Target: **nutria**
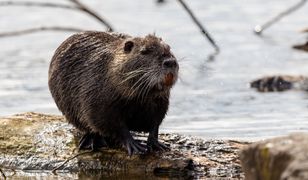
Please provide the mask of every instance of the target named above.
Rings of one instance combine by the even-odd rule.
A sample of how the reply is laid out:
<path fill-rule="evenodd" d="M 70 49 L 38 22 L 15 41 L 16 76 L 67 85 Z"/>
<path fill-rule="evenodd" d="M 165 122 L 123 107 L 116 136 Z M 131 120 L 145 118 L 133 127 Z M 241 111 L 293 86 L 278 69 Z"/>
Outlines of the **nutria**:
<path fill-rule="evenodd" d="M 169 103 L 169 96 L 171 87 L 175 84 L 178 74 L 178 63 L 169 46 L 160 39 L 154 35 L 148 35 L 144 37 L 132 37 L 128 35 L 102 32 L 96 32 L 91 31 L 80 33 L 73 35 L 63 42 L 57 49 L 51 61 L 49 72 L 49 88 L 56 104 L 68 121 L 84 134 L 79 143 L 79 148 L 82 149 L 90 148 L 94 149 L 106 146 L 111 146 L 118 144 L 126 148 L 129 155 L 136 153 L 143 153 L 147 151 L 165 150 L 169 147 L 158 141 L 158 135 L 159 127 L 166 114 Z M 130 131 L 143 132 L 149 133 L 146 146 L 132 138 Z"/>

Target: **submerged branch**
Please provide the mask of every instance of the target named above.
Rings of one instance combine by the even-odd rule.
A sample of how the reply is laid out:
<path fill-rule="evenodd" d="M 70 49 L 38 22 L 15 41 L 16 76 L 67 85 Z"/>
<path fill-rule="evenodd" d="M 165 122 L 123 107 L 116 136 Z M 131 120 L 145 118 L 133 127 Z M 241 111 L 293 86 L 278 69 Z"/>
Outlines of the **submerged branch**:
<path fill-rule="evenodd" d="M 32 28 L 20 30 L 15 31 L 5 32 L 0 33 L 0 38 L 2 37 L 6 37 L 22 35 L 33 33 L 35 33 L 41 31 L 67 31 L 76 32 L 85 31 L 82 29 L 70 27 L 59 27 L 55 26 L 53 27 L 42 27 Z"/>
<path fill-rule="evenodd" d="M 304 5 L 307 1 L 308 0 L 301 0 L 301 1 L 287 9 L 279 14 L 262 25 L 259 25 L 255 26 L 254 31 L 255 33 L 259 35 L 266 29 L 283 18 L 285 16 L 295 11 Z"/>
<path fill-rule="evenodd" d="M 217 54 L 220 50 L 218 46 L 207 30 L 206 30 L 196 17 L 190 9 L 183 0 L 178 0 L 179 4 L 180 3 L 190 16 L 196 25 L 198 26 L 202 33 L 210 42 L 215 49 L 215 50 Z"/>

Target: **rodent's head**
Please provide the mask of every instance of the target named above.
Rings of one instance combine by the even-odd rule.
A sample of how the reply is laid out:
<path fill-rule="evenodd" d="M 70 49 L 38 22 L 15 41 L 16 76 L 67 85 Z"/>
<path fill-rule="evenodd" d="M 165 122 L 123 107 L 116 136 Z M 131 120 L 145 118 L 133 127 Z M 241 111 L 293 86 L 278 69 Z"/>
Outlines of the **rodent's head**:
<path fill-rule="evenodd" d="M 177 60 L 170 50 L 170 46 L 163 42 L 162 39 L 152 35 L 148 35 L 143 38 L 128 38 L 122 41 L 116 50 L 114 60 L 111 68 L 113 72 L 117 74 L 116 83 L 115 85 L 125 88 L 122 94 L 131 97 L 140 96 L 144 98 L 152 95 L 163 94 L 169 94 L 170 88 L 177 82 L 179 66 Z"/>

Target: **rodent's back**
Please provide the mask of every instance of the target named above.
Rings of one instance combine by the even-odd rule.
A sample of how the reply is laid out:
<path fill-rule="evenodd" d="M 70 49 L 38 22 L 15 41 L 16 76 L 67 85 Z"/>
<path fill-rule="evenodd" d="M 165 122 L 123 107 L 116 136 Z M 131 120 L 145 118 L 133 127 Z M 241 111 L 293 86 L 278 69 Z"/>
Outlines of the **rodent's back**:
<path fill-rule="evenodd" d="M 56 51 L 52 59 L 49 70 L 49 88 L 54 99 L 58 107 L 67 118 L 67 119 L 78 127 L 83 129 L 84 125 L 78 125 L 77 119 L 82 119 L 82 115 L 92 107 L 84 106 L 85 102 L 91 101 L 95 100 L 96 96 L 104 91 L 108 63 L 113 59 L 113 46 L 117 44 L 117 41 L 120 41 L 122 37 L 102 32 L 83 32 L 72 36 L 62 43 Z"/>
<path fill-rule="evenodd" d="M 54 70 L 58 68 L 60 64 L 69 63 L 73 60 L 81 61 L 85 61 L 87 57 L 88 56 L 98 51 L 106 49 L 109 44 L 124 37 L 120 37 L 113 34 L 102 32 L 91 31 L 87 31 L 87 32 L 78 33 L 71 36 L 60 45 L 56 50 L 52 58 L 49 70 L 49 78 Z M 79 56 L 84 56 L 84 58 L 83 58 Z"/>

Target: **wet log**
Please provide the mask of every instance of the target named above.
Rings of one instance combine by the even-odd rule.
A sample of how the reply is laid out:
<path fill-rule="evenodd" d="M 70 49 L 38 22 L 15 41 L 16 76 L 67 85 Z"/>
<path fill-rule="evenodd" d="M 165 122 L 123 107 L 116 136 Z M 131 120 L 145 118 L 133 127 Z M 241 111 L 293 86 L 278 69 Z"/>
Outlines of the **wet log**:
<path fill-rule="evenodd" d="M 276 138 L 252 144 L 245 148 L 244 149 L 241 154 L 241 159 L 246 178 L 246 179 L 251 180 L 299 180 L 308 179 L 308 158 L 307 154 L 308 150 L 308 134 L 300 133 L 282 137 Z"/>
<path fill-rule="evenodd" d="M 167 152 L 153 153 L 138 155 L 128 156 L 124 149 L 102 149 L 98 152 L 88 152 L 75 156 L 78 153 L 76 149 L 79 136 L 76 130 L 66 122 L 63 116 L 50 115 L 35 113 L 25 113 L 3 118 L 0 118 L 0 169 L 4 172 L 5 176 L 24 177 L 35 175 L 37 177 L 68 177 L 73 178 L 87 176 L 92 176 L 96 178 L 113 177 L 176 177 L 186 178 L 189 177 L 226 177 L 230 179 L 234 178 L 236 179 L 245 177 L 242 172 L 238 155 L 239 150 L 249 143 L 229 140 L 204 140 L 197 138 L 184 136 L 176 134 L 160 134 L 160 140 L 170 145 L 171 150 Z M 145 141 L 147 135 L 135 133 L 135 137 L 141 141 Z M 55 175 L 50 172 L 58 167 Z M 67 160 L 67 163 L 60 167 L 59 166 Z"/>

